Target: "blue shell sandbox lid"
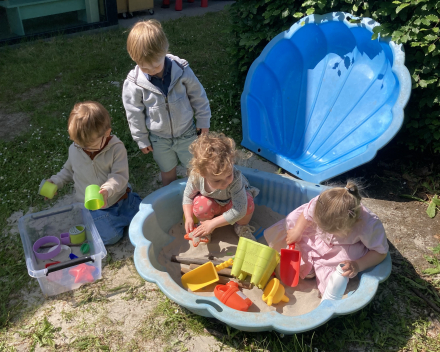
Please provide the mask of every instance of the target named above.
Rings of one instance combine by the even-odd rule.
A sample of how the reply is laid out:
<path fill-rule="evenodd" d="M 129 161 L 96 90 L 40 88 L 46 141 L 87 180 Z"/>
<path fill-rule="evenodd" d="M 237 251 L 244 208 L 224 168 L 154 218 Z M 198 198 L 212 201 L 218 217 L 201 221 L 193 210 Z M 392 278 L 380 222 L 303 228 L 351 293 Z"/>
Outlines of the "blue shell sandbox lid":
<path fill-rule="evenodd" d="M 275 330 L 281 333 L 288 334 L 298 333 L 316 328 L 336 316 L 354 313 L 368 304 L 375 296 L 379 283 L 387 279 L 391 272 L 391 258 L 389 254 L 382 263 L 361 273 L 359 286 L 355 292 L 345 299 L 337 301 L 323 301 L 318 307 L 306 314 L 295 316 L 289 316 L 281 314 L 276 311 L 255 313 L 238 311 L 228 307 L 222 303 L 214 296 L 200 296 L 189 292 L 172 279 L 166 268 L 160 264 L 158 258 L 162 249 L 175 239 L 168 233 L 172 226 L 182 220 L 183 211 L 181 204 L 186 183 L 186 179 L 181 179 L 148 195 L 141 203 L 139 211 L 132 220 L 129 229 L 130 242 L 135 246 L 134 255 L 134 263 L 138 272 L 145 280 L 156 283 L 163 293 L 170 299 L 194 313 L 207 317 L 214 317 L 235 328 L 246 331 L 260 331 Z M 312 199 L 323 191 L 325 187 L 253 169 L 239 168 L 253 186 L 259 188 L 260 193 L 255 199 L 256 205 L 265 206 L 285 216 L 294 209 Z"/>
<path fill-rule="evenodd" d="M 373 159 L 378 150 L 388 143 L 400 129 L 403 121 L 403 109 L 408 101 L 411 89 L 410 75 L 404 64 L 405 57 L 402 46 L 384 38 L 372 39 L 372 28 L 380 24 L 366 17 L 358 23 L 351 23 L 347 20 L 348 14 L 339 12 L 322 15 L 311 15 L 300 20 L 287 31 L 279 34 L 268 44 L 249 70 L 241 100 L 243 131 L 242 145 L 264 157 L 298 177 L 309 182 L 319 183 L 365 163 Z"/>

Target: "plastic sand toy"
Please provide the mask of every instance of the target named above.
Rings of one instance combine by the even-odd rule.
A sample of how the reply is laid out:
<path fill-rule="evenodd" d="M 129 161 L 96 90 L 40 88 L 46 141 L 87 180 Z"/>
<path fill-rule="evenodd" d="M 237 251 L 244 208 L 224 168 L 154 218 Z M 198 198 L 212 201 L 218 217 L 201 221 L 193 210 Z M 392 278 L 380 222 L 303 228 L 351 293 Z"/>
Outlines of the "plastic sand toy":
<path fill-rule="evenodd" d="M 275 278 L 273 278 L 267 285 L 265 289 L 264 288 L 264 293 L 262 297 L 262 300 L 268 304 L 270 307 L 272 304 L 276 304 L 280 302 L 280 301 L 285 302 L 289 302 L 289 298 L 284 295 L 285 291 L 285 289 L 283 285 L 281 285 L 279 280 Z"/>
<path fill-rule="evenodd" d="M 208 262 L 198 267 L 183 275 L 181 279 L 183 287 L 188 288 L 193 291 L 199 290 L 215 282 L 219 281 L 219 278 L 217 272 L 233 264 L 233 259 L 230 259 L 216 266 L 212 262 Z"/>
<path fill-rule="evenodd" d="M 240 280 L 244 280 L 248 275 L 252 275 L 250 282 L 262 289 L 264 288 L 280 260 L 280 255 L 274 249 L 254 241 L 241 237 L 238 243 L 237 249 L 231 274 Z"/>
<path fill-rule="evenodd" d="M 236 282 L 231 281 L 225 285 L 216 285 L 214 292 L 216 298 L 229 307 L 241 311 L 247 311 L 252 304 L 252 301 L 247 297 L 240 291 Z"/>

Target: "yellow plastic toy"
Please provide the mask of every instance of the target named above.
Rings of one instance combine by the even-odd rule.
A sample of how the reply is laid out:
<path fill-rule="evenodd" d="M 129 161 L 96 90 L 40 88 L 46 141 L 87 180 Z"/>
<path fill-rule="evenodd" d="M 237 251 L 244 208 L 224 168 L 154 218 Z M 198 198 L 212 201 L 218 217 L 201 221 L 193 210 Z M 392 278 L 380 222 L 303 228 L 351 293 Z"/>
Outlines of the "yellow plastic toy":
<path fill-rule="evenodd" d="M 254 241 L 241 237 L 238 244 L 233 265 L 231 272 L 232 275 L 240 280 L 244 280 L 248 274 L 252 275 L 250 282 L 262 289 L 265 287 L 277 265 L 280 261 L 280 254 L 272 248 Z"/>
<path fill-rule="evenodd" d="M 279 303 L 281 301 L 285 302 L 289 302 L 289 298 L 283 294 L 286 292 L 284 286 L 280 284 L 280 282 L 277 278 L 273 278 L 268 284 L 265 289 L 262 298 L 263 301 L 267 303 L 268 306 Z"/>
<path fill-rule="evenodd" d="M 216 266 L 212 262 L 208 262 L 196 268 L 185 274 L 181 277 L 181 281 L 184 288 L 188 289 L 188 288 L 192 291 L 196 291 L 201 289 L 209 285 L 218 281 L 219 279 L 217 272 L 232 265 L 234 260 L 231 258 L 226 261 Z"/>

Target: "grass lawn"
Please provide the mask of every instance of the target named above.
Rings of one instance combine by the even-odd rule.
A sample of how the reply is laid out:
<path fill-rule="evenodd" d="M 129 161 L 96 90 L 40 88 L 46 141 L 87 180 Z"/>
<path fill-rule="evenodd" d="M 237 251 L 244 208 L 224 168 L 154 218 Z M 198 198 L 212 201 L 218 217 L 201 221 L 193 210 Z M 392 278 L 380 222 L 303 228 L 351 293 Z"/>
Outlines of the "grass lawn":
<path fill-rule="evenodd" d="M 0 274 L 2 285 L 0 292 L 0 351 L 9 350 L 6 333 L 20 324 L 20 319 L 10 321 L 22 308 L 19 294 L 32 282 L 26 270 L 21 242 L 19 235 L 8 235 L 8 217 L 14 212 L 21 210 L 25 212 L 31 207 L 36 211 L 49 205 L 37 193 L 40 181 L 59 171 L 67 158 L 69 141 L 66 125 L 68 114 L 76 102 L 86 100 L 98 100 L 109 110 L 113 120 L 113 131 L 125 144 L 128 151 L 130 168 L 130 181 L 143 198 L 155 188 L 152 181 L 159 170 L 151 156 L 140 153 L 129 132 L 121 99 L 122 83 L 130 69 L 134 66 L 125 49 L 127 30 L 117 29 L 94 34 L 88 34 L 67 38 L 61 36 L 51 40 L 26 43 L 17 48 L 4 48 L 0 52 L 0 112 L 10 114 L 23 113 L 29 116 L 28 129 L 12 141 L 0 141 L 0 228 L 4 230 L 0 238 Z M 204 328 L 215 330 L 219 339 L 224 345 L 246 351 L 312 351 L 316 349 L 328 351 L 353 350 L 357 348 L 372 350 L 389 350 L 440 351 L 440 337 L 428 334 L 432 317 L 426 313 L 426 303 L 412 292 L 413 287 L 420 290 L 439 306 L 440 300 L 435 289 L 418 276 L 407 261 L 394 262 L 393 275 L 380 288 L 373 302 L 357 313 L 332 320 L 315 331 L 287 337 L 276 333 L 244 333 L 225 326 L 214 320 L 199 317 L 184 311 L 178 317 L 174 312 L 178 307 L 172 302 L 163 298 L 150 317 L 143 331 L 146 337 L 168 339 L 175 330 L 185 330 L 203 334 Z M 240 88 L 233 85 L 227 48 L 231 39 L 228 33 L 228 13 L 224 11 L 199 17 L 184 18 L 164 23 L 164 27 L 170 42 L 170 52 L 187 60 L 207 91 L 213 113 L 211 130 L 223 131 L 237 141 L 241 141 L 240 106 Z M 48 342 L 60 329 L 43 320 L 40 325 L 29 328 L 38 336 L 44 336 Z M 88 350 L 100 350 L 105 341 L 96 342 L 93 338 L 81 344 Z M 80 350 L 79 345 L 70 345 L 63 350 Z M 59 192 L 59 196 L 71 191 L 69 187 Z"/>

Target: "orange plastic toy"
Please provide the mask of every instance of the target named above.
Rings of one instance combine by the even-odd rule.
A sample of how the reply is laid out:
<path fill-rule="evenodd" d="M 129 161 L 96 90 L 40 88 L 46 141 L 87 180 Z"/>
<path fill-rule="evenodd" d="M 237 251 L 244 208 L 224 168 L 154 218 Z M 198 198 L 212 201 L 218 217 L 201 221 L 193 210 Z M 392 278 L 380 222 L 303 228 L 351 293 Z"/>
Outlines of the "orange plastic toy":
<path fill-rule="evenodd" d="M 191 241 L 194 247 L 196 247 L 201 243 L 209 243 L 211 240 L 211 235 L 204 236 L 198 237 L 193 237 L 193 232 L 191 232 L 184 235 L 184 239 Z M 197 225 L 199 224 L 195 224 L 195 227 L 199 226 Z"/>
<path fill-rule="evenodd" d="M 243 294 L 238 288 L 238 283 L 231 281 L 225 285 L 217 285 L 214 290 L 215 297 L 223 303 L 229 307 L 238 310 L 243 311 L 247 311 L 252 304 L 252 301 Z"/>

